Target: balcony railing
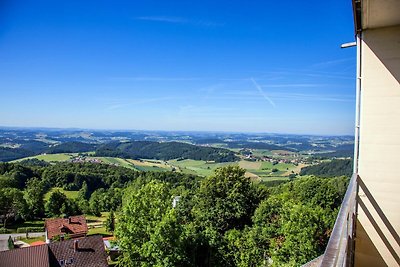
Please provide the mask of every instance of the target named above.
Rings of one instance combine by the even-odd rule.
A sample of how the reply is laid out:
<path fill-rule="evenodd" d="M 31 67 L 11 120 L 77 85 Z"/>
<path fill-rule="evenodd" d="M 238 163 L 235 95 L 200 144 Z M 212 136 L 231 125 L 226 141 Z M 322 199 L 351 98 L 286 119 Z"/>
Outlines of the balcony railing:
<path fill-rule="evenodd" d="M 357 174 L 353 174 L 346 192 L 329 241 L 320 265 L 322 267 L 338 267 L 353 266 L 354 260 L 355 230 L 357 219 L 356 217 L 357 213 L 358 182 L 359 178 Z"/>

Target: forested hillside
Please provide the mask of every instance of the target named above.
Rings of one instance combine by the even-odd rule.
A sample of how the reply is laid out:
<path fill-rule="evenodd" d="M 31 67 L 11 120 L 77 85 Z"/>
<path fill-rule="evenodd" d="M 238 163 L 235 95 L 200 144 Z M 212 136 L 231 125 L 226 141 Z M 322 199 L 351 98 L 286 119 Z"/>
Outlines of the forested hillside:
<path fill-rule="evenodd" d="M 96 146 L 95 144 L 84 143 L 80 142 L 72 141 L 74 142 L 67 142 L 54 146 L 51 147 L 46 150 L 46 153 L 52 153 L 50 154 L 61 153 L 75 153 L 86 152 L 95 150 Z"/>
<path fill-rule="evenodd" d="M 349 178 L 352 174 L 353 170 L 353 163 L 351 159 L 340 160 L 338 159 L 334 159 L 334 160 L 302 168 L 300 172 L 300 175 L 313 175 L 323 177 L 348 176 Z"/>
<path fill-rule="evenodd" d="M 10 161 L 13 160 L 30 156 L 35 155 L 35 153 L 31 151 L 24 149 L 20 148 L 16 148 L 0 147 L 0 162 Z"/>
<path fill-rule="evenodd" d="M 183 159 L 189 159 L 222 162 L 228 162 L 235 161 L 239 158 L 232 151 L 225 149 L 210 147 L 197 146 L 185 143 L 175 142 L 165 142 L 163 143 L 147 141 L 135 141 L 131 142 L 118 142 L 110 143 L 100 146 L 96 151 L 96 156 L 102 156 L 117 157 L 137 159 L 142 158 L 150 159 L 169 160 L 178 158 Z"/>
<path fill-rule="evenodd" d="M 96 146 L 95 144 L 92 144 L 74 141 L 72 142 L 67 142 L 56 145 L 51 146 L 43 142 L 32 140 L 26 141 L 20 141 L 19 147 L 10 148 L 8 147 L 0 147 L 0 162 L 12 161 L 13 160 L 32 156 L 37 155 L 44 153 L 48 153 L 52 154 L 57 153 L 75 153 L 93 151 L 95 150 Z"/>
<path fill-rule="evenodd" d="M 27 166 L 16 163 L 0 163 L 0 217 L 4 226 L 9 226 L 22 220 L 42 219 L 48 217 L 68 216 L 82 213 L 98 216 L 104 211 L 115 211 L 116 217 L 115 233 L 118 244 L 123 253 L 119 260 L 120 266 L 262 266 L 266 260 L 274 266 L 299 266 L 323 253 L 334 223 L 348 180 L 344 177 L 330 178 L 303 177 L 271 188 L 261 183 L 253 183 L 244 176 L 245 170 L 235 166 L 229 166 L 217 169 L 214 175 L 205 178 L 173 172 L 141 172 L 111 165 L 84 163 L 60 163 L 52 165 L 44 165 L 32 160 Z M 172 202 L 173 196 L 181 196 L 177 206 L 173 209 Z M 78 195 L 73 198 L 66 196 L 72 188 Z M 135 264 L 145 259 L 145 264 Z M 48 197 L 44 197 L 47 191 Z"/>

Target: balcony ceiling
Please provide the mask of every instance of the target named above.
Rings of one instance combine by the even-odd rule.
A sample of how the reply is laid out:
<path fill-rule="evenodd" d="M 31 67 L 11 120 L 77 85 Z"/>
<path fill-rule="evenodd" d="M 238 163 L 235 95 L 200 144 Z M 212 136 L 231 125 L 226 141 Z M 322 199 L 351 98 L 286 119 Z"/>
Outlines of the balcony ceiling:
<path fill-rule="evenodd" d="M 399 25 L 400 25 L 400 0 L 361 0 L 362 14 L 361 13 L 362 25 L 362 29 L 369 29 Z"/>

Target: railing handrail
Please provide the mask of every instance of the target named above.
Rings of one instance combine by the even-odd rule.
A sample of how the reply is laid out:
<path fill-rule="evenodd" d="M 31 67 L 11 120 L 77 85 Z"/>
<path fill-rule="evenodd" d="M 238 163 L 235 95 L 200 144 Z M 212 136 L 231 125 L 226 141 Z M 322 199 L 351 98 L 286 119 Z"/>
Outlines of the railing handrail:
<path fill-rule="evenodd" d="M 357 182 L 358 178 L 358 174 L 354 173 L 352 176 L 347 189 L 337 218 L 330 238 L 321 263 L 320 266 L 323 267 L 327 267 L 346 266 L 347 257 L 349 242 L 349 236 L 352 240 L 354 232 L 354 220 L 357 207 L 356 198 L 358 191 L 358 187 Z"/>

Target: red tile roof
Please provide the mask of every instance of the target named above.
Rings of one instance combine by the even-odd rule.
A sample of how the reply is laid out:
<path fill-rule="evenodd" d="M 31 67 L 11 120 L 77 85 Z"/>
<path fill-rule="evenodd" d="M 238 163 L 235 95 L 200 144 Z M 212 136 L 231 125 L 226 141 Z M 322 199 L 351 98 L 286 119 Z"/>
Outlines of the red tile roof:
<path fill-rule="evenodd" d="M 59 263 L 64 260 L 65 266 L 74 267 L 108 267 L 107 259 L 107 255 L 105 251 L 104 244 L 101 236 L 90 236 L 84 238 L 73 240 L 69 240 L 58 242 L 54 242 L 49 244 L 50 254 L 50 260 L 51 266 L 60 266 L 55 263 L 62 264 Z"/>
<path fill-rule="evenodd" d="M 36 246 L 46 244 L 44 241 L 34 241 L 36 242 L 33 242 L 29 245 L 32 246 Z"/>
<path fill-rule="evenodd" d="M 41 246 L 36 246 L 17 249 L 14 249 L 7 251 L 0 252 L 0 267 L 50 267 L 49 254 L 49 250 L 47 245 L 39 245 Z"/>
<path fill-rule="evenodd" d="M 78 235 L 84 235 L 88 233 L 88 228 L 85 217 L 82 215 L 77 216 L 72 216 L 68 218 L 63 218 L 47 219 L 45 222 L 45 228 L 47 232 L 47 238 L 51 239 L 56 236 L 60 235 L 67 234 L 74 236 Z"/>
<path fill-rule="evenodd" d="M 79 239 L 62 241 L 53 243 L 10 250 L 0 252 L 0 267 L 66 267 L 108 267 L 107 260 L 107 255 L 105 251 L 104 244 L 101 236 L 91 236 Z"/>

